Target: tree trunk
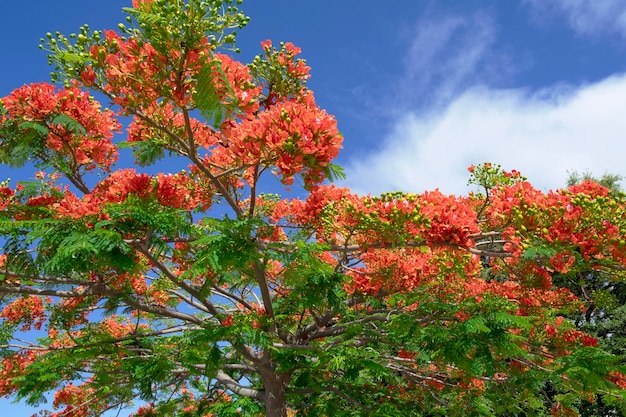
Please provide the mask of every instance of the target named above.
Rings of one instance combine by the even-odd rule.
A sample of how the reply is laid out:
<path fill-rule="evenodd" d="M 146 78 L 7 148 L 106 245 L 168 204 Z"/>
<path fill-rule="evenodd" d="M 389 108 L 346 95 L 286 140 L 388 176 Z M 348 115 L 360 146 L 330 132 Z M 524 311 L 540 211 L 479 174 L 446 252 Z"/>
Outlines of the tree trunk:
<path fill-rule="evenodd" d="M 274 370 L 269 370 L 262 373 L 262 379 L 264 384 L 265 396 L 266 417 L 287 417 L 286 389 L 289 379 L 289 375 L 276 373 Z"/>

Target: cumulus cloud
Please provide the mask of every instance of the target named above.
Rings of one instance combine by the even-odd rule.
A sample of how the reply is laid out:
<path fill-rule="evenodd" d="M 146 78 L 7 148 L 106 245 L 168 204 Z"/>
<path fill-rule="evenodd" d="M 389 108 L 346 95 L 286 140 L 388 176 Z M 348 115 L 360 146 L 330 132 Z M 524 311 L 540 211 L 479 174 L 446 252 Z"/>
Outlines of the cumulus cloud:
<path fill-rule="evenodd" d="M 505 169 L 522 171 L 536 187 L 546 190 L 564 186 L 570 170 L 589 171 L 596 175 L 611 173 L 626 176 L 626 116 L 626 73 L 588 84 L 559 84 L 540 89 L 499 89 L 499 77 L 505 77 L 522 70 L 523 65 L 509 65 L 506 56 L 498 53 L 498 25 L 489 11 L 477 11 L 463 15 L 434 15 L 428 12 L 405 34 L 410 40 L 404 61 L 405 75 L 398 83 L 396 100 L 388 105 L 395 116 L 387 133 L 377 147 L 345 163 L 348 179 L 345 184 L 357 192 L 364 194 L 398 190 L 416 192 L 437 188 L 446 193 L 467 194 L 468 166 L 486 161 L 502 164 Z M 550 2 L 552 8 L 567 14 L 576 30 L 592 30 L 592 25 L 606 25 L 610 18 L 614 28 L 619 28 L 620 14 L 626 10 L 626 2 L 606 0 L 572 0 L 565 2 Z M 537 10 L 548 3 L 540 0 L 526 0 Z"/>
<path fill-rule="evenodd" d="M 616 32 L 626 38 L 626 3 L 622 0 L 579 0 L 557 1 L 535 0 L 526 0 L 526 3 L 532 7 L 538 16 L 555 13 L 562 15 L 566 18 L 568 25 L 572 27 L 578 33 L 584 35 L 596 35 L 600 33 L 611 32 Z"/>
<path fill-rule="evenodd" d="M 500 90 L 486 87 L 469 89 L 444 107 L 426 115 L 408 111 L 400 117 L 380 148 L 363 158 L 349 162 L 347 168 L 348 186 L 359 193 L 377 193 L 396 190 L 416 192 L 437 188 L 446 193 L 464 194 L 469 190 L 466 185 L 468 174 L 466 169 L 469 165 L 486 161 L 502 164 L 505 169 L 518 169 L 536 186 L 544 190 L 558 188 L 565 184 L 568 170 L 589 171 L 597 175 L 607 172 L 626 175 L 625 155 L 626 151 L 626 74 L 608 78 L 596 83 L 570 88 L 559 86 L 532 93 L 522 90 Z"/>

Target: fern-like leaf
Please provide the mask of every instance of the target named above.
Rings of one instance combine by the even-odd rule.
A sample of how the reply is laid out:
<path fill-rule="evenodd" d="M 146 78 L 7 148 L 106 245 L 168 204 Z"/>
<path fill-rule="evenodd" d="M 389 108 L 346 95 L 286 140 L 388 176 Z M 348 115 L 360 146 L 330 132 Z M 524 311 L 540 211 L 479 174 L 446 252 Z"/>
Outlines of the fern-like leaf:
<path fill-rule="evenodd" d="M 197 107 L 205 118 L 210 121 L 214 127 L 218 127 L 222 122 L 227 113 L 223 110 L 234 110 L 236 106 L 235 93 L 226 75 L 221 67 L 221 62 L 217 59 L 213 59 L 203 66 L 197 77 L 197 83 L 196 92 L 193 97 Z"/>
<path fill-rule="evenodd" d="M 64 114 L 58 114 L 51 120 L 51 124 L 60 125 L 69 131 L 80 134 L 86 134 L 85 128 L 76 120 Z"/>

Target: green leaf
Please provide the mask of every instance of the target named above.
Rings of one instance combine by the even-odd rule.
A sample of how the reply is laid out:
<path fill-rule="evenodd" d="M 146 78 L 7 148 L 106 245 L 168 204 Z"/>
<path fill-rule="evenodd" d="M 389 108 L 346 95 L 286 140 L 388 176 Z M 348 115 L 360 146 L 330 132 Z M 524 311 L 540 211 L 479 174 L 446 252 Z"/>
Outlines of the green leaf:
<path fill-rule="evenodd" d="M 328 363 L 328 369 L 331 371 L 335 371 L 344 369 L 346 361 L 346 358 L 343 356 L 333 356 Z"/>
<path fill-rule="evenodd" d="M 524 253 L 524 259 L 532 260 L 538 257 L 549 258 L 553 257 L 557 253 L 556 249 L 548 247 L 540 246 L 532 247 L 527 249 Z"/>
<path fill-rule="evenodd" d="M 492 330 L 486 326 L 484 317 L 476 316 L 478 317 L 472 317 L 464 321 L 464 326 L 467 332 L 471 334 L 480 333 L 488 333 Z"/>
<path fill-rule="evenodd" d="M 120 149 L 128 148 L 132 148 L 132 153 L 135 158 L 136 163 L 142 166 L 148 166 L 163 158 L 165 154 L 164 142 L 154 139 L 147 139 L 137 142 L 122 142 L 118 145 Z"/>
<path fill-rule="evenodd" d="M 346 179 L 345 170 L 341 166 L 331 163 L 323 168 L 323 172 L 326 177 L 330 182 L 334 182 L 338 180 L 342 180 Z"/>
<path fill-rule="evenodd" d="M 77 121 L 69 116 L 65 114 L 58 114 L 51 120 L 51 124 L 57 124 L 61 125 L 70 131 L 75 133 L 82 134 L 87 134 L 85 128 Z"/>
<path fill-rule="evenodd" d="M 225 114 L 223 104 L 229 99 L 236 97 L 228 79 L 221 66 L 221 62 L 217 59 L 213 59 L 203 66 L 198 74 L 196 91 L 193 96 L 195 104 L 203 116 L 208 120 L 212 121 L 213 127 L 218 128 L 222 122 Z M 220 85 L 219 89 L 216 85 Z"/>
<path fill-rule="evenodd" d="M 21 130 L 32 130 L 38 133 L 43 136 L 43 135 L 47 135 L 49 133 L 49 129 L 43 123 L 34 121 L 24 121 L 18 124 L 18 128 Z"/>

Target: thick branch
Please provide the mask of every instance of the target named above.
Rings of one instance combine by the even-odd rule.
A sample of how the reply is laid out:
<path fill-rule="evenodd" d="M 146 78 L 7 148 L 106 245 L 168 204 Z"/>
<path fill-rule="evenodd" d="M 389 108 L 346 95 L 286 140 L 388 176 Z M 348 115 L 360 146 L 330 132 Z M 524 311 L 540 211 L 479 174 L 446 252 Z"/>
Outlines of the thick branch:
<path fill-rule="evenodd" d="M 270 294 L 269 289 L 264 268 L 257 264 L 255 264 L 254 269 L 256 281 L 257 281 L 263 302 L 265 310 L 272 319 L 275 327 L 276 325 L 275 315 L 274 313 L 272 299 Z"/>
<path fill-rule="evenodd" d="M 0 347 L 7 348 L 15 348 L 28 350 L 45 351 L 49 351 L 70 350 L 78 348 L 84 349 L 98 346 L 114 344 L 131 340 L 140 340 L 145 338 L 161 336 L 169 334 L 179 333 L 202 329 L 199 327 L 185 325 L 183 326 L 178 326 L 170 327 L 155 331 L 143 333 L 132 333 L 126 336 L 93 343 L 82 344 L 78 344 L 67 346 L 58 346 L 54 348 L 17 339 L 13 339 L 25 344 L 24 345 L 12 344 L 0 345 Z"/>
<path fill-rule="evenodd" d="M 9 294 L 24 294 L 42 296 L 54 296 L 62 298 L 71 298 L 93 296 L 105 296 L 113 298 L 119 297 L 128 305 L 142 311 L 176 319 L 200 325 L 204 323 L 202 320 L 192 315 L 176 311 L 169 310 L 152 304 L 146 304 L 138 301 L 121 292 L 112 289 L 101 283 L 96 283 L 84 289 L 67 290 L 43 289 L 24 286 L 0 286 L 0 293 Z"/>
<path fill-rule="evenodd" d="M 168 290 L 169 293 L 180 299 L 191 306 L 205 312 L 210 313 L 209 309 L 207 309 L 204 305 L 199 303 L 195 301 L 190 297 L 186 296 L 186 295 L 174 290 Z"/>
<path fill-rule="evenodd" d="M 464 250 L 476 255 L 483 256 L 487 256 L 503 258 L 512 256 L 511 253 L 504 251 L 495 251 L 483 250 L 473 247 L 467 247 L 445 242 L 414 241 L 416 242 L 407 242 L 401 245 L 392 243 L 353 244 L 351 245 L 330 245 L 329 250 L 334 252 L 345 253 L 353 253 L 364 252 L 370 249 L 392 249 L 400 247 L 415 248 L 428 246 L 435 247 L 447 247 L 459 250 Z M 271 249 L 278 252 L 289 253 L 293 253 L 299 249 L 294 243 L 288 242 L 282 242 L 278 243 L 269 241 L 259 240 L 258 243 L 261 249 Z"/>
<path fill-rule="evenodd" d="M 95 295 L 100 295 L 117 296 L 120 294 L 101 285 L 97 285 L 91 286 L 83 290 L 67 290 L 45 289 L 36 288 L 25 286 L 0 286 L 0 293 L 9 294 L 24 294 L 42 296 L 54 296 L 62 298 L 70 298 L 83 297 Z"/>
<path fill-rule="evenodd" d="M 62 284 L 80 285 L 84 285 L 87 283 L 83 280 L 66 278 L 62 277 L 48 276 L 36 276 L 14 272 L 15 271 L 2 270 L 0 273 L 1 274 L 10 279 L 21 279 L 41 282 L 45 284 L 55 283 Z"/>
<path fill-rule="evenodd" d="M 223 371 L 219 369 L 215 378 L 216 380 L 223 385 L 228 389 L 233 392 L 239 395 L 255 399 L 259 401 L 264 401 L 265 397 L 264 393 L 258 390 L 247 387 L 240 384 L 238 382 Z"/>
<path fill-rule="evenodd" d="M 193 315 L 177 311 L 169 310 L 154 304 L 148 304 L 142 303 L 130 297 L 126 296 L 124 297 L 122 293 L 119 293 L 126 304 L 138 310 L 163 316 L 178 319 L 187 322 L 199 325 L 205 324 L 203 320 Z"/>
<path fill-rule="evenodd" d="M 254 366 L 246 364 L 226 364 L 222 366 L 223 369 L 240 370 L 250 372 L 258 372 L 258 368 Z"/>

